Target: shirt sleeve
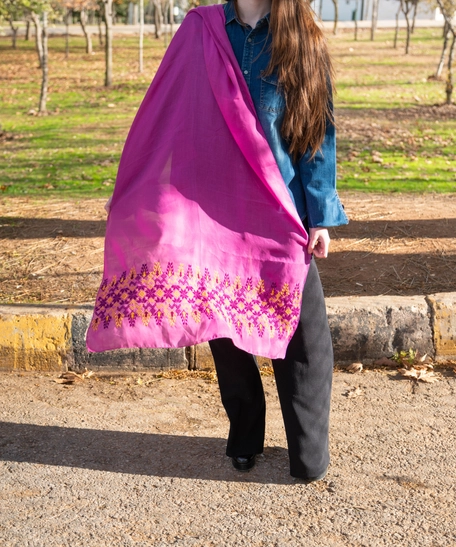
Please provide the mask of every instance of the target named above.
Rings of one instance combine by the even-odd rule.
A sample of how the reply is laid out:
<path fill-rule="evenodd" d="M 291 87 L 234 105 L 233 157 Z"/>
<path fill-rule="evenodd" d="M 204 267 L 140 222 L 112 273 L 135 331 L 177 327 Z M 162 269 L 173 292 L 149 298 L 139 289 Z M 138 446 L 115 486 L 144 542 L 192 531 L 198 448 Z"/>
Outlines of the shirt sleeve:
<path fill-rule="evenodd" d="M 324 141 L 320 149 L 314 157 L 310 159 L 311 153 L 309 149 L 299 161 L 299 170 L 305 196 L 306 206 L 306 215 L 309 227 L 329 227 L 347 224 L 348 220 L 336 190 L 336 130 L 333 124 L 328 121 Z"/>

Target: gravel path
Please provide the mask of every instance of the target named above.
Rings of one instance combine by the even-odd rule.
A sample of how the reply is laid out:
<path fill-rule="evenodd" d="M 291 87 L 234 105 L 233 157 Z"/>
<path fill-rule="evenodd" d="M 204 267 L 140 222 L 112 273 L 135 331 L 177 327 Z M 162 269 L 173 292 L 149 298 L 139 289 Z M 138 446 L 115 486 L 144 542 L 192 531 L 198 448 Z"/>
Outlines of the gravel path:
<path fill-rule="evenodd" d="M 332 465 L 326 480 L 307 486 L 289 477 L 285 438 L 273 377 L 263 377 L 268 404 L 266 450 L 251 473 L 238 473 L 224 454 L 227 421 L 219 399 L 217 385 L 201 378 L 159 379 L 144 374 L 121 378 L 92 378 L 74 386 L 57 385 L 49 374 L 0 374 L 0 543 L 1 547 L 108 546 L 302 546 L 307 547 L 456 546 L 455 502 L 456 468 L 455 428 L 456 420 L 455 398 L 456 378 L 453 372 L 445 370 L 439 383 L 414 385 L 386 371 L 369 371 L 359 374 L 335 373 L 331 428 Z M 358 387 L 359 396 L 349 397 L 346 393 Z"/>

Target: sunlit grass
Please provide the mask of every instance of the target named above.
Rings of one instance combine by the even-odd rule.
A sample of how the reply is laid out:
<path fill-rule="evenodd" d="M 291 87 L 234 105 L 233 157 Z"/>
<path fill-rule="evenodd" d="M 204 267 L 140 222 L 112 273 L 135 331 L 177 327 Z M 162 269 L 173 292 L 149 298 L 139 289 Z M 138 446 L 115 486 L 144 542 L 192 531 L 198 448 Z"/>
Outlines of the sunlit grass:
<path fill-rule="evenodd" d="M 47 116 L 36 116 L 40 85 L 40 76 L 33 42 L 18 41 L 18 50 L 11 50 L 9 38 L 0 37 L 0 134 L 0 190 L 7 195 L 39 195 L 77 197 L 107 195 L 111 193 L 123 144 L 135 114 L 164 53 L 163 41 L 145 37 L 145 73 L 138 74 L 137 37 L 116 36 L 114 52 L 114 85 L 111 89 L 104 88 L 104 55 L 102 47 L 94 41 L 95 55 L 85 54 L 83 38 L 71 37 L 70 58 L 65 60 L 63 37 L 50 38 L 50 90 Z M 355 42 L 352 33 L 345 32 L 329 39 L 337 74 L 336 106 L 340 121 L 338 145 L 339 167 L 339 188 L 368 191 L 418 191 L 453 192 L 456 188 L 455 166 L 456 162 L 454 109 L 452 116 L 432 118 L 427 107 L 444 102 L 444 82 L 427 80 L 435 71 L 442 43 L 440 29 L 418 29 L 414 35 L 410 55 L 404 55 L 404 34 L 402 30 L 398 49 L 393 49 L 393 31 L 378 31 L 376 41 L 370 42 L 368 31 L 360 31 L 360 39 Z"/>

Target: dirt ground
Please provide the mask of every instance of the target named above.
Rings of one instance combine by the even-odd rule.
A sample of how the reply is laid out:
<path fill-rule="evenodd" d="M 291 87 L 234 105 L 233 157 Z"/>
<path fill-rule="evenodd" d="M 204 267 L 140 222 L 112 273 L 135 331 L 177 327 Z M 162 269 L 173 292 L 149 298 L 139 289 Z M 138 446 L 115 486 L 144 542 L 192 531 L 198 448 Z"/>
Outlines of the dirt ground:
<path fill-rule="evenodd" d="M 442 370 L 439 383 L 415 385 L 387 370 L 371 370 L 354 375 L 339 371 L 335 372 L 332 405 L 331 447 L 332 461 L 327 479 L 307 486 L 289 476 L 285 435 L 273 377 L 263 377 L 267 401 L 267 427 L 265 451 L 252 471 L 243 474 L 234 470 L 224 452 L 228 425 L 215 382 L 200 376 L 160 378 L 149 373 L 120 377 L 99 376 L 69 387 L 55 383 L 56 374 L 0 373 L 0 479 L 0 544 L 4 547 L 102 547 L 106 546 L 255 547 L 454 547 L 456 541 L 454 510 L 456 499 L 455 393 L 456 379 L 453 372 Z"/>
<path fill-rule="evenodd" d="M 308 487 L 289 477 L 285 434 L 273 377 L 263 376 L 268 408 L 265 452 L 251 472 L 239 474 L 224 454 L 228 425 L 212 372 L 178 372 L 162 377 L 148 373 L 120 376 L 98 375 L 70 386 L 55 383 L 56 375 L 12 372 L 0 374 L 0 545 L 7 547 L 102 547 L 107 546 L 262 547 L 454 547 L 456 538 L 453 510 L 456 502 L 455 373 L 450 367 L 436 371 L 441 380 L 429 385 L 406 379 L 392 370 L 368 370 L 354 375 L 336 369 L 332 401 L 331 466 L 326 479 Z M 327 296 L 350 294 L 420 294 L 456 290 L 456 195 L 399 195 L 341 194 L 352 223 L 332 231 L 332 254 L 319 265 Z M 2 302 L 91 302 L 101 278 L 105 217 L 102 199 L 71 202 L 3 198 L 0 202 L 0 286 Z"/>
<path fill-rule="evenodd" d="M 332 243 L 329 258 L 318 263 L 326 296 L 361 295 L 414 295 L 456 291 L 456 194 L 430 194 L 426 195 L 342 193 L 341 198 L 351 221 L 349 225 L 331 230 Z M 103 238 L 105 227 L 104 199 L 88 199 L 77 201 L 45 200 L 2 197 L 0 203 L 0 303 L 17 302 L 74 303 L 92 302 L 101 279 L 103 259 Z"/>

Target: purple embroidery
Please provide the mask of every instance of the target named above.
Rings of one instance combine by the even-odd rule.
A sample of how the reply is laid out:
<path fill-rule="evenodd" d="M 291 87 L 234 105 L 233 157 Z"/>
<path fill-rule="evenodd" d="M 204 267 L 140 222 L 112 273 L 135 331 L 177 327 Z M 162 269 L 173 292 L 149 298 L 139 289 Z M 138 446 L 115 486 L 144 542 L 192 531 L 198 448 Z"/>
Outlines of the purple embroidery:
<path fill-rule="evenodd" d="M 250 277 L 243 282 L 237 275 L 232 282 L 228 274 L 221 275 L 215 271 L 212 276 L 206 268 L 203 275 L 199 269 L 181 265 L 175 270 L 173 262 L 168 263 L 165 271 L 157 261 L 150 272 L 147 265 L 143 264 L 139 274 L 133 267 L 129 273 L 123 272 L 119 279 L 104 280 L 98 294 L 91 326 L 96 331 L 102 323 L 104 329 L 120 328 L 125 320 L 132 329 L 139 320 L 147 327 L 152 320 L 159 327 L 166 321 L 171 328 L 186 325 L 191 321 L 198 324 L 204 315 L 209 319 L 221 317 L 240 335 L 253 335 L 255 330 L 260 338 L 266 333 L 269 337 L 282 339 L 292 334 L 300 308 L 300 290 L 297 284 L 292 292 L 286 282 L 280 288 L 273 282 L 268 290 L 263 280 L 254 280 Z"/>

